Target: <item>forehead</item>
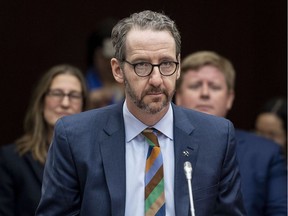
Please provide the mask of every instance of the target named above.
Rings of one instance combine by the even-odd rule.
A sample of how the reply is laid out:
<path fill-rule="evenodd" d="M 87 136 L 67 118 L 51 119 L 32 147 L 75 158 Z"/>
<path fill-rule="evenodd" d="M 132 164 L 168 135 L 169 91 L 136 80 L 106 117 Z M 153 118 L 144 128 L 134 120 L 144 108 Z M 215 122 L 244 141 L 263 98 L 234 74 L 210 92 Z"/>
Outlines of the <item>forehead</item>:
<path fill-rule="evenodd" d="M 135 56 L 145 54 L 153 54 L 154 53 L 158 55 L 171 55 L 175 58 L 176 50 L 176 46 L 175 41 L 171 34 L 167 31 L 157 31 L 149 29 L 142 30 L 138 29 L 133 29 L 127 34 L 126 43 L 126 48 L 127 56 Z"/>
<path fill-rule="evenodd" d="M 220 81 L 226 83 L 226 80 L 224 75 L 222 71 L 220 71 L 217 67 L 208 65 L 202 67 L 197 70 L 191 69 L 189 69 L 182 75 L 186 77 L 185 78 L 184 80 L 188 79 L 195 79 L 199 80 L 199 79 L 203 80 L 212 81 Z"/>
<path fill-rule="evenodd" d="M 263 114 L 259 115 L 258 121 L 264 125 L 262 126 L 265 126 L 270 127 L 274 129 L 276 125 L 278 125 L 282 127 L 282 120 L 276 115 L 272 113 L 261 113 Z"/>
<path fill-rule="evenodd" d="M 51 88 L 69 89 L 74 90 L 81 90 L 81 84 L 78 78 L 75 76 L 71 74 L 60 74 L 56 76 L 55 76 L 52 81 L 50 87 Z"/>

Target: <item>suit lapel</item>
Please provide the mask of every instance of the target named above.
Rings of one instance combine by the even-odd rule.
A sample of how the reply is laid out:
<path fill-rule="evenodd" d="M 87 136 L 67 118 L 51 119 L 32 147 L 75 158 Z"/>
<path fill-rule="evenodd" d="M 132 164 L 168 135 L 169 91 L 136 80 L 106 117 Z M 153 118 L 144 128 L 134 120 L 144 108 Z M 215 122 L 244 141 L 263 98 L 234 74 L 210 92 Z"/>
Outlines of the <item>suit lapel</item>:
<path fill-rule="evenodd" d="M 102 152 L 104 170 L 111 199 L 111 210 L 113 216 L 125 214 L 125 203 L 126 185 L 125 150 L 125 139 L 124 122 L 121 108 L 119 108 L 109 119 L 106 126 L 104 126 L 104 131 L 107 135 L 106 139 L 101 143 L 101 154 Z"/>
<path fill-rule="evenodd" d="M 175 207 L 175 211 L 176 215 L 188 215 L 189 209 L 189 195 L 187 181 L 184 172 L 184 162 L 188 161 L 192 164 L 192 168 L 196 167 L 198 149 L 199 141 L 192 136 L 193 132 L 194 132 L 195 128 L 187 118 L 183 110 L 173 105 L 174 119 L 174 142 L 175 164 L 175 176 L 174 191 Z M 193 186 L 193 180 L 192 183 Z"/>
<path fill-rule="evenodd" d="M 113 216 L 125 214 L 126 177 L 125 152 L 125 138 L 124 123 L 122 109 L 118 107 L 118 108 L 110 118 L 105 127 L 104 125 L 104 131 L 107 136 L 105 140 L 101 144 L 101 151 L 103 159 L 103 164 L 109 191 L 111 198 L 111 208 Z M 199 141 L 191 135 L 195 129 L 195 128 L 187 118 L 187 117 L 183 111 L 174 105 L 173 104 L 174 122 L 174 137 L 175 171 L 175 181 L 174 185 L 175 211 L 176 215 L 188 215 L 189 211 L 189 196 L 187 183 L 183 168 L 185 161 L 191 161 L 192 167 L 196 166 Z"/>

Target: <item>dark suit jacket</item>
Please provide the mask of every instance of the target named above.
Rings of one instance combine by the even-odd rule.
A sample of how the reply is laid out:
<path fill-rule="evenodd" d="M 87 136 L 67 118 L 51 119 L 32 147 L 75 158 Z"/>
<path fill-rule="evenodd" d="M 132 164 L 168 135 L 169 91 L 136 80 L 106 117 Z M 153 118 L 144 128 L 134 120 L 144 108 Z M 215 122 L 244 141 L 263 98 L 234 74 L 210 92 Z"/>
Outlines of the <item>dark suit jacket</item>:
<path fill-rule="evenodd" d="M 236 147 L 237 157 L 239 162 L 242 186 L 243 198 L 246 209 L 249 216 L 287 216 L 287 172 L 284 158 L 281 154 L 281 148 L 275 143 L 266 139 L 244 131 L 236 130 L 236 137 L 237 143 Z"/>
<path fill-rule="evenodd" d="M 48 154 L 44 175 L 42 193 L 42 197 L 36 215 L 63 215 L 104 216 L 108 215 L 119 216 L 124 216 L 125 210 L 125 192 L 126 188 L 125 173 L 125 136 L 122 103 L 103 108 L 89 111 L 63 118 L 58 121 L 55 128 L 55 137 Z M 184 161 L 190 161 L 193 167 L 193 177 L 192 181 L 196 215 L 200 216 L 217 215 L 244 215 L 238 168 L 236 161 L 234 137 L 234 129 L 230 121 L 179 107 L 173 105 L 174 123 L 175 178 L 175 188 L 174 195 L 176 216 L 182 216 L 189 215 L 189 199 L 187 182 L 183 170 Z M 188 151 L 189 155 L 185 156 L 182 151 Z"/>
<path fill-rule="evenodd" d="M 35 161 L 30 153 L 26 154 L 21 157 L 19 155 L 16 151 L 16 146 L 13 144 L 1 147 L 0 152 L 0 216 L 30 216 L 35 214 L 35 211 L 40 200 L 41 192 L 41 188 L 42 178 L 44 167 L 39 163 Z"/>

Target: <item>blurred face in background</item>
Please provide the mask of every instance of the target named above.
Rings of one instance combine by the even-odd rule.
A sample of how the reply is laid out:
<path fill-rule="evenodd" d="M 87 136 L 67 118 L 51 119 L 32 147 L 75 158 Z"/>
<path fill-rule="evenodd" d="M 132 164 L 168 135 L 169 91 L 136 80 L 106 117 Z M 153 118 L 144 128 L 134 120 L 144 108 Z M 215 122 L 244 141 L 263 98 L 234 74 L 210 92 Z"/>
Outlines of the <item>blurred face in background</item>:
<path fill-rule="evenodd" d="M 78 113 L 82 111 L 82 105 L 83 101 L 81 84 L 77 77 L 73 75 L 69 74 L 60 74 L 55 76 L 47 93 L 45 97 L 44 104 L 44 117 L 49 126 L 54 127 L 55 123 L 59 118 L 64 116 Z"/>
<path fill-rule="evenodd" d="M 198 70 L 194 70 L 190 69 L 186 73 L 182 73 L 182 83 L 176 94 L 176 101 L 177 105 L 196 110 L 202 112 L 214 115 L 219 116 L 225 117 L 228 111 L 231 109 L 234 97 L 234 91 L 229 91 L 226 82 L 224 75 L 219 69 L 213 66 L 208 65 L 202 67 Z"/>
<path fill-rule="evenodd" d="M 256 124 L 255 126 L 257 134 L 261 135 L 269 139 L 271 139 L 283 147 L 286 145 L 286 132 L 282 121 L 278 116 L 273 113 L 263 113 L 259 115 L 258 116 L 256 120 Z"/>

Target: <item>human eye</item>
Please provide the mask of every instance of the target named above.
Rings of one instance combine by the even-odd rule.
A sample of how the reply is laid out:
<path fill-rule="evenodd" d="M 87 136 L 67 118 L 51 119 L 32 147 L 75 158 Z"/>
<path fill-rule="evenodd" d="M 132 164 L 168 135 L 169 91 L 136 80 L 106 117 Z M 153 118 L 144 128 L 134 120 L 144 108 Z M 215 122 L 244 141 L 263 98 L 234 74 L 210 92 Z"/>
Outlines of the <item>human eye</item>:
<path fill-rule="evenodd" d="M 199 89 L 202 85 L 201 82 L 194 82 L 196 83 L 191 83 L 188 85 L 188 89 L 195 90 Z"/>
<path fill-rule="evenodd" d="M 134 67 L 135 67 L 135 72 L 140 76 L 145 76 L 150 72 L 152 65 L 150 63 L 144 62 L 138 62 L 140 63 L 136 63 Z"/>
<path fill-rule="evenodd" d="M 81 93 L 77 92 L 73 92 L 69 93 L 70 98 L 75 99 L 81 99 L 82 97 Z"/>
<path fill-rule="evenodd" d="M 222 88 L 222 86 L 214 83 L 212 83 L 211 85 L 210 83 L 210 88 L 213 90 L 221 90 Z"/>
<path fill-rule="evenodd" d="M 56 97 L 62 97 L 64 94 L 65 93 L 60 90 L 51 90 L 49 93 L 49 95 Z"/>
<path fill-rule="evenodd" d="M 137 69 L 145 69 L 150 67 L 152 65 L 150 63 L 146 62 L 138 62 L 140 63 L 136 63 L 135 66 Z"/>
<path fill-rule="evenodd" d="M 160 66 L 166 68 L 170 68 L 175 66 L 175 63 L 171 61 L 167 61 L 163 62 L 159 65 L 162 65 Z"/>

